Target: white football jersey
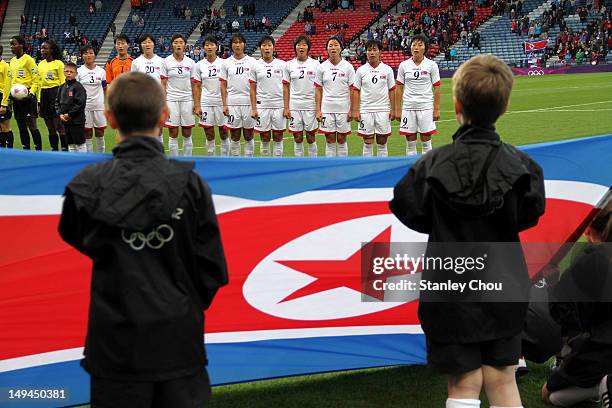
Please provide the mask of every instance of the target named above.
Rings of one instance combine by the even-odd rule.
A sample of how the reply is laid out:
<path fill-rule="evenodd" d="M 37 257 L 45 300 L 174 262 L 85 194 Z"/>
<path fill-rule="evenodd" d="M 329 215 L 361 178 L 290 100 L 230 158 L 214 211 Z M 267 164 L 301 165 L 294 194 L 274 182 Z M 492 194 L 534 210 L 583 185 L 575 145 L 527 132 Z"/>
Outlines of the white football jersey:
<path fill-rule="evenodd" d="M 132 72 L 139 72 L 144 73 L 151 76 L 161 82 L 160 76 L 163 63 L 164 59 L 159 56 L 155 54 L 151 59 L 147 59 L 143 54 L 137 58 L 132 62 L 131 69 Z"/>
<path fill-rule="evenodd" d="M 196 63 L 190 58 L 185 55 L 181 61 L 177 61 L 173 55 L 170 55 L 163 60 L 160 78 L 167 80 L 166 89 L 167 101 L 193 101 L 191 83 L 191 78 Z"/>
<path fill-rule="evenodd" d="M 350 87 L 354 84 L 355 71 L 352 65 L 347 61 L 343 59 L 337 65 L 333 65 L 329 60 L 324 61 L 317 69 L 315 79 L 315 86 L 319 86 L 323 88 L 321 110 L 324 113 L 348 113 L 350 109 Z"/>
<path fill-rule="evenodd" d="M 222 101 L 220 91 L 220 85 L 219 76 L 223 62 L 225 62 L 222 59 L 217 57 L 211 64 L 206 58 L 196 63 L 192 76 L 192 81 L 201 83 L 201 107 L 217 107 L 222 106 Z"/>
<path fill-rule="evenodd" d="M 227 102 L 228 106 L 250 106 L 250 85 L 249 81 L 253 67 L 257 60 L 245 54 L 242 59 L 238 60 L 232 56 L 223 63 L 219 77 L 223 81 L 227 81 Z"/>
<path fill-rule="evenodd" d="M 106 73 L 104 69 L 96 65 L 92 70 L 83 65 L 77 69 L 77 81 L 81 83 L 86 90 L 87 100 L 85 110 L 90 111 L 100 111 L 104 110 L 104 92 L 103 87 L 106 82 Z"/>
<path fill-rule="evenodd" d="M 269 63 L 265 62 L 263 58 L 258 60 L 251 71 L 251 75 L 250 82 L 256 83 L 257 93 L 256 92 L 257 108 L 267 108 L 271 109 L 284 107 L 283 94 L 283 83 L 287 81 L 285 69 L 285 62 L 279 59 L 275 58 Z"/>
<path fill-rule="evenodd" d="M 440 85 L 440 76 L 438 67 L 436 63 L 424 56 L 423 61 L 417 66 L 411 58 L 401 63 L 398 69 L 397 83 L 404 85 L 403 102 L 402 110 L 429 110 L 433 109 L 433 94 L 432 87 Z"/>
<path fill-rule="evenodd" d="M 356 72 L 354 86 L 358 90 L 360 90 L 360 112 L 364 113 L 375 112 L 389 112 L 390 106 L 389 91 L 395 88 L 395 80 L 392 68 L 381 62 L 375 69 L 368 63 L 358 68 Z"/>
<path fill-rule="evenodd" d="M 286 63 L 285 70 L 290 83 L 290 110 L 316 110 L 315 99 L 314 82 L 317 69 L 320 65 L 318 61 L 309 57 L 306 61 L 302 62 L 295 58 Z"/>

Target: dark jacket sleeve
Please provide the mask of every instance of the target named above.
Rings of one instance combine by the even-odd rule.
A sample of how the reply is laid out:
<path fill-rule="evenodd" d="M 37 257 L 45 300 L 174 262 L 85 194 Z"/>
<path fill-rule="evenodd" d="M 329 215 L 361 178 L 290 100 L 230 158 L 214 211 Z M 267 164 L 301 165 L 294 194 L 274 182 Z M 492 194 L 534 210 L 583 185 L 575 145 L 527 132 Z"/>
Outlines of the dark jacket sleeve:
<path fill-rule="evenodd" d="M 199 202 L 199 216 L 197 228 L 196 243 L 195 252 L 196 250 L 197 266 L 194 278 L 203 303 L 204 311 L 209 307 L 218 289 L 228 283 L 228 276 L 227 267 L 220 232 L 212 198 L 211 192 L 208 186 L 197 176 L 200 189 L 202 193 Z"/>
<path fill-rule="evenodd" d="M 64 112 L 61 112 L 61 97 L 63 89 L 65 85 L 63 85 L 59 87 L 56 98 L 55 103 L 55 110 L 58 116 L 62 114 Z"/>
<path fill-rule="evenodd" d="M 524 194 L 520 198 L 518 216 L 518 226 L 520 231 L 530 228 L 537 225 L 539 218 L 544 214 L 545 206 L 545 195 L 544 178 L 542 168 L 530 158 L 525 155 L 522 159 L 530 174 L 528 179 L 524 180 Z"/>
<path fill-rule="evenodd" d="M 84 110 L 86 103 L 87 97 L 86 92 L 83 86 L 77 83 L 78 85 L 73 87 L 74 94 L 73 98 L 73 102 L 70 107 L 68 113 L 71 118 L 75 116 Z"/>
<path fill-rule="evenodd" d="M 65 196 L 58 229 L 59 233 L 63 240 L 85 255 L 85 249 L 83 244 L 84 230 L 84 221 L 88 216 L 83 212 L 78 210 L 72 193 L 67 187 L 64 194 Z"/>
<path fill-rule="evenodd" d="M 403 224 L 416 231 L 427 234 L 431 233 L 431 189 L 428 184 L 426 178 L 426 164 L 422 159 L 415 162 L 408 172 L 397 184 L 394 188 L 394 195 L 389 205 L 392 212 Z"/>

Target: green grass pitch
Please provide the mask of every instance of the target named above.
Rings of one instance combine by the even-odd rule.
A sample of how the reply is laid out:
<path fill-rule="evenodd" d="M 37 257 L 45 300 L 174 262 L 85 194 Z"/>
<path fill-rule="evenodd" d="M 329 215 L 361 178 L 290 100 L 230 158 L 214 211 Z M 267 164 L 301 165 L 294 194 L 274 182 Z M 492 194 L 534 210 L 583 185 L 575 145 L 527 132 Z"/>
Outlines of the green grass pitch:
<path fill-rule="evenodd" d="M 443 406 L 446 396 L 445 379 L 422 366 L 404 366 L 286 378 L 215 387 L 213 391 L 213 399 L 209 407 L 300 407 L 345 407 L 426 408 Z M 505 141 L 519 145 L 612 133 L 612 73 L 593 74 L 516 77 L 508 112 L 498 121 L 497 129 Z M 550 407 L 541 402 L 540 389 L 549 374 L 548 364 L 540 365 L 530 364 L 530 374 L 519 381 L 524 406 L 531 408 Z M 439 132 L 434 138 L 434 147 L 450 142 L 452 135 L 458 126 L 453 111 L 450 79 L 443 79 L 442 84 L 441 119 L 437 124 Z M 393 156 L 404 155 L 405 149 L 404 139 L 398 136 L 398 123 L 394 122 L 394 133 L 389 142 L 389 154 Z M 204 137 L 202 129 L 198 128 L 194 130 L 194 155 L 203 154 Z M 349 155 L 361 155 L 362 141 L 356 136 L 349 139 Z M 288 132 L 285 138 L 285 156 L 293 156 L 293 142 Z M 114 132 L 108 129 L 105 136 L 108 152 L 114 144 Z M 320 155 L 323 151 L 324 136 L 317 136 Z M 47 139 L 44 124 L 40 121 L 43 139 Z M 15 131 L 16 147 L 20 147 L 17 133 Z M 48 140 L 45 140 L 45 149 L 49 149 Z M 484 394 L 482 406 L 487 406 Z"/>
<path fill-rule="evenodd" d="M 497 130 L 505 141 L 517 145 L 612 133 L 612 72 L 599 74 L 584 74 L 516 77 L 508 112 L 498 120 Z M 441 119 L 437 122 L 438 132 L 433 138 L 434 147 L 449 143 L 452 135 L 458 127 L 453 108 L 450 79 L 443 79 L 441 87 Z M 405 154 L 405 139 L 398 134 L 399 124 L 396 120 L 393 124 L 393 136 L 389 138 L 389 156 L 400 156 Z M 203 129 L 197 127 L 193 129 L 194 155 L 205 155 L 205 139 Z M 349 154 L 354 156 L 361 155 L 363 142 L 356 134 L 357 123 L 353 122 L 353 135 L 348 139 Z M 106 151 L 110 152 L 115 144 L 115 131 L 109 128 L 105 132 Z M 293 145 L 292 136 L 288 131 L 285 135 L 284 156 L 293 157 Z M 42 134 L 44 149 L 49 151 L 48 135 L 43 121 L 39 118 L 39 128 Z M 16 124 L 13 120 L 12 127 L 15 137 L 15 148 L 21 148 Z M 324 135 L 317 135 L 320 156 L 324 154 Z M 168 138 L 166 129 L 164 130 L 166 151 Z M 255 155 L 259 154 L 258 142 Z M 182 145 L 181 137 L 178 144 Z"/>

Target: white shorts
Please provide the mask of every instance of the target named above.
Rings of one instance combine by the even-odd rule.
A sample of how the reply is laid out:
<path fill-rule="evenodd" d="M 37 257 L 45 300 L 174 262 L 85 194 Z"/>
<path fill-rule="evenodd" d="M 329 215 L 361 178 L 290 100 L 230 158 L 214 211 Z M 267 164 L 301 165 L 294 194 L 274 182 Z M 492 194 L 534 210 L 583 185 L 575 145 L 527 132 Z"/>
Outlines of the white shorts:
<path fill-rule="evenodd" d="M 107 121 L 103 111 L 99 110 L 94 111 L 85 111 L 85 129 L 100 128 L 107 128 Z"/>
<path fill-rule="evenodd" d="M 202 113 L 199 122 L 199 126 L 205 128 L 210 128 L 216 126 L 221 127 L 225 125 L 225 117 L 223 114 L 223 108 L 220 106 L 216 106 L 212 107 L 209 106 L 205 107 L 201 107 Z"/>
<path fill-rule="evenodd" d="M 181 127 L 190 128 L 195 126 L 195 121 L 193 113 L 193 101 L 168 101 L 167 104 L 169 108 L 170 114 L 170 118 L 165 122 L 165 127 L 172 128 Z"/>
<path fill-rule="evenodd" d="M 331 134 L 336 132 L 344 134 L 351 132 L 351 124 L 347 120 L 347 113 L 322 113 L 322 120 L 320 123 L 319 132 L 325 134 Z"/>
<path fill-rule="evenodd" d="M 225 127 L 229 129 L 242 129 L 253 130 L 255 121 L 251 116 L 251 109 L 250 105 L 242 105 L 240 106 L 229 106 L 229 113 L 226 117 Z"/>
<path fill-rule="evenodd" d="M 417 111 L 411 110 L 403 110 L 400 125 L 400 135 L 415 135 L 419 133 L 422 135 L 432 135 L 437 133 L 436 125 L 433 119 L 433 110 L 421 110 Z"/>
<path fill-rule="evenodd" d="M 301 110 L 291 111 L 291 116 L 288 128 L 289 132 L 294 133 L 299 133 L 303 131 L 312 132 L 317 130 L 319 126 L 316 117 L 315 111 Z"/>
<path fill-rule="evenodd" d="M 285 109 L 281 108 L 274 108 L 270 109 L 264 108 L 258 108 L 259 118 L 255 122 L 255 131 L 259 133 L 266 132 L 271 130 L 280 131 L 284 131 L 286 126 L 286 122 L 283 114 Z"/>
<path fill-rule="evenodd" d="M 361 114 L 361 120 L 358 126 L 358 136 L 373 136 L 374 134 L 382 136 L 389 136 L 391 133 L 391 123 L 388 112 L 370 112 Z"/>

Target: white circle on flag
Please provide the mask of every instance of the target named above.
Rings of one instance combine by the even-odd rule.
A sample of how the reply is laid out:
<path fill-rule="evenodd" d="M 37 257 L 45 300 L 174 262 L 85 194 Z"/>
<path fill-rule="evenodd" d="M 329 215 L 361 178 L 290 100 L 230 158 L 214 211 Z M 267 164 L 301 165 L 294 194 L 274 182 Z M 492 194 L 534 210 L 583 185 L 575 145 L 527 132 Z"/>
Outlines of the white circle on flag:
<path fill-rule="evenodd" d="M 385 214 L 359 218 L 330 225 L 308 233 L 293 240 L 272 252 L 253 269 L 243 286 L 243 294 L 248 303 L 255 308 L 267 314 L 287 319 L 315 321 L 345 318 L 370 314 L 396 307 L 407 302 L 369 302 L 363 301 L 361 292 L 344 286 L 339 286 L 286 301 L 282 300 L 296 291 L 312 283 L 317 278 L 283 265 L 277 261 L 303 261 L 307 260 L 320 261 L 339 261 L 346 260 L 360 250 L 362 243 L 369 242 L 386 229 L 391 227 L 390 242 L 422 242 L 427 240 L 427 235 L 410 230 L 402 224 L 391 214 Z M 406 301 L 411 301 L 419 297 L 417 292 L 415 297 Z"/>

